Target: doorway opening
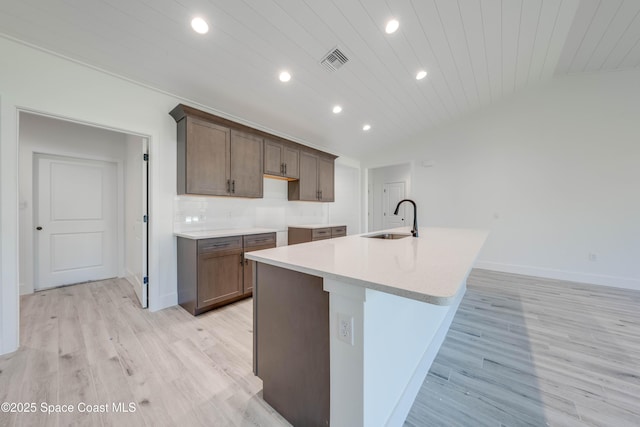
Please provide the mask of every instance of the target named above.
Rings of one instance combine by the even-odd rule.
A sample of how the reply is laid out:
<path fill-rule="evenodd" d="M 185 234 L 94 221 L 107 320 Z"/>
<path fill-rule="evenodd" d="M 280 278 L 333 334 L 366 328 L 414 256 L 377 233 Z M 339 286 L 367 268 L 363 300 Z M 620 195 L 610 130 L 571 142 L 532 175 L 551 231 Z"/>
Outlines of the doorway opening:
<path fill-rule="evenodd" d="M 20 294 L 27 294 L 43 289 L 116 277 L 126 278 L 135 291 L 141 307 L 148 308 L 148 137 L 141 136 L 35 113 L 19 111 L 19 252 Z"/>
<path fill-rule="evenodd" d="M 411 165 L 407 163 L 398 165 L 388 166 L 368 169 L 367 208 L 367 228 L 369 232 L 392 228 L 401 227 L 412 224 L 413 218 L 413 212 L 405 208 L 404 204 L 400 207 L 398 215 L 394 215 L 394 211 L 398 202 L 405 198 L 410 197 L 411 177 Z"/>

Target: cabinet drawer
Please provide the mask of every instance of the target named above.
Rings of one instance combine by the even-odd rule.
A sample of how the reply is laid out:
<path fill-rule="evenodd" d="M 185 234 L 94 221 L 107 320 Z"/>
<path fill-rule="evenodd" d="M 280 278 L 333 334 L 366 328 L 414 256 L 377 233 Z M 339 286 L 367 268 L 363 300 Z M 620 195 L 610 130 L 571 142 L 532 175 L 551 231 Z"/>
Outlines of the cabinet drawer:
<path fill-rule="evenodd" d="M 231 237 L 217 238 L 198 240 L 198 254 L 208 253 L 212 253 L 229 251 L 242 250 L 242 236 L 233 236 Z"/>
<path fill-rule="evenodd" d="M 341 237 L 346 236 L 347 232 L 346 230 L 346 226 L 339 226 L 337 227 L 332 227 L 331 230 L 331 236 L 332 238 L 337 237 Z"/>
<path fill-rule="evenodd" d="M 316 229 L 312 230 L 312 240 L 318 240 L 331 238 L 331 228 L 318 228 L 320 229 Z"/>
<path fill-rule="evenodd" d="M 262 234 L 247 235 L 243 237 L 244 241 L 244 250 L 251 249 L 257 247 L 269 246 L 276 247 L 276 233 L 264 233 Z"/>

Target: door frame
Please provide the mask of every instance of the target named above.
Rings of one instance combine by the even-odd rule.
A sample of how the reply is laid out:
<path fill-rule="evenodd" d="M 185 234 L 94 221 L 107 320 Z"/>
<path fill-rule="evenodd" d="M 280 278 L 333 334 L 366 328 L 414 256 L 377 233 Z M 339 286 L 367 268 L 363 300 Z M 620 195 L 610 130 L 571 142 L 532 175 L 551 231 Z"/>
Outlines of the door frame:
<path fill-rule="evenodd" d="M 146 190 L 148 223 L 147 228 L 147 264 L 146 268 L 148 280 L 148 307 L 154 308 L 149 302 L 155 300 L 159 308 L 161 300 L 158 284 L 154 279 L 158 274 L 159 265 L 156 259 L 156 254 L 152 250 L 154 242 L 158 233 L 156 224 L 151 220 L 158 211 L 153 194 L 154 177 L 160 172 L 156 170 L 156 162 L 148 161 L 147 166 L 147 183 Z M 146 139 L 149 160 L 153 158 L 153 154 L 156 150 L 157 141 L 149 134 L 76 119 L 60 115 L 22 107 L 16 107 L 16 156 L 18 160 L 20 152 L 20 113 L 30 114 L 81 125 L 120 133 Z M 118 164 L 118 201 L 121 197 L 124 204 L 124 166 L 120 160 L 109 158 L 94 158 L 90 156 L 86 159 L 93 160 L 110 161 Z M 31 259 L 35 257 L 34 247 L 33 216 L 28 220 L 29 224 L 21 224 L 19 212 L 21 203 L 18 203 L 18 211 L 16 217 L 18 228 L 25 226 L 28 231 L 26 238 L 32 245 Z M 124 232 L 118 236 L 118 270 L 119 276 L 124 277 Z M 20 273 L 21 257 L 30 255 L 22 253 L 19 247 L 16 256 L 18 279 L 20 287 L 19 297 L 25 289 L 20 279 Z M 48 155 L 72 157 L 78 158 L 77 154 L 60 151 L 40 153 Z M 124 211 L 118 207 L 118 227 L 124 227 Z M 16 184 L 18 195 L 20 188 L 20 166 L 17 160 L 18 177 Z M 30 269 L 30 274 L 35 275 L 35 262 Z M 17 313 L 20 309 L 20 301 L 17 297 Z M 33 289 L 33 281 L 31 281 L 31 292 Z M 19 321 L 16 326 L 19 333 Z"/>

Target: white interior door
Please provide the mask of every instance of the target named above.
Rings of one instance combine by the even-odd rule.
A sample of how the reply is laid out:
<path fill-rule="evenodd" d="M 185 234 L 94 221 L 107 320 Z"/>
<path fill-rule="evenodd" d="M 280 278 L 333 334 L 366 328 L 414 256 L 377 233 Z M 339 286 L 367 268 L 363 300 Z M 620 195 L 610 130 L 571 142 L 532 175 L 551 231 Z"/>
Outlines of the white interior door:
<path fill-rule="evenodd" d="M 405 182 L 394 182 L 392 183 L 385 183 L 383 186 L 383 228 L 385 229 L 405 226 L 406 222 L 406 208 L 405 204 L 401 205 L 399 210 L 398 215 L 393 215 L 398 202 L 405 198 Z"/>
<path fill-rule="evenodd" d="M 147 252 L 148 220 L 148 209 L 147 195 L 148 187 L 148 161 L 145 160 L 145 155 L 148 151 L 148 141 L 144 137 L 140 148 L 135 153 L 135 158 L 126 160 L 133 160 L 135 166 L 132 169 L 134 174 L 128 182 L 134 186 L 138 186 L 139 196 L 134 198 L 134 219 L 133 234 L 134 246 L 132 252 L 132 271 L 131 277 L 133 286 L 142 308 L 148 308 Z"/>
<path fill-rule="evenodd" d="M 39 155 L 35 156 L 36 190 L 36 243 L 37 249 L 35 290 L 93 280 L 99 280 L 117 276 L 117 167 L 116 163 L 54 156 Z"/>

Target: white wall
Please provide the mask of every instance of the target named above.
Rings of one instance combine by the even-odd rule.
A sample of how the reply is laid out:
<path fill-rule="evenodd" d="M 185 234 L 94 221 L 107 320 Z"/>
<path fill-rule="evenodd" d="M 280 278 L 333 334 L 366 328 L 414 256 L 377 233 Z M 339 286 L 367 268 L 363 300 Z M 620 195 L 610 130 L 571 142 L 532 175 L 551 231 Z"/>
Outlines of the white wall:
<path fill-rule="evenodd" d="M 187 196 L 176 196 L 174 208 L 174 230 L 179 231 L 193 231 L 223 229 L 248 228 L 255 227 L 277 229 L 279 247 L 287 244 L 287 226 L 299 224 L 317 224 L 328 223 L 328 203 L 304 202 L 288 202 L 287 197 L 287 181 L 264 178 L 264 193 L 262 199 L 253 199 L 221 197 Z"/>
<path fill-rule="evenodd" d="M 360 217 L 361 207 L 361 198 L 360 189 L 361 185 L 360 178 L 360 168 L 352 165 L 344 164 L 338 159 L 335 166 L 335 203 L 328 204 L 329 214 L 328 222 L 332 224 L 346 225 L 348 235 L 361 233 Z"/>
<path fill-rule="evenodd" d="M 360 170 L 347 161 L 337 158 L 335 166 L 335 203 L 327 203 L 288 201 L 287 182 L 282 180 L 264 178 L 264 194 L 262 199 L 254 199 L 219 197 L 187 196 L 176 196 L 174 204 L 174 230 L 179 231 L 193 231 L 258 227 L 278 230 L 278 245 L 285 245 L 287 241 L 287 226 L 306 224 L 345 224 L 349 234 L 358 234 L 360 229 L 359 219 L 360 207 Z"/>
<path fill-rule="evenodd" d="M 149 251 L 150 309 L 156 310 L 176 304 L 176 245 L 173 233 L 174 215 L 174 200 L 176 196 L 176 123 L 167 113 L 179 103 L 186 103 L 210 112 L 233 119 L 222 112 L 224 105 L 206 107 L 132 82 L 0 37 L 0 236 L 0 295 L 0 354 L 16 350 L 18 343 L 19 302 L 18 233 L 18 110 L 40 112 L 149 138 L 150 168 L 150 247 Z M 247 122 L 243 124 L 261 128 L 255 124 Z"/>
<path fill-rule="evenodd" d="M 405 197 L 411 198 L 411 165 L 407 163 L 403 164 L 369 169 L 369 188 L 370 208 L 369 215 L 371 227 L 368 231 L 380 230 L 384 228 L 383 221 L 383 189 L 385 183 L 401 182 L 405 182 Z M 413 219 L 413 212 L 408 205 L 405 224 L 411 226 Z"/>
<path fill-rule="evenodd" d="M 627 71 L 569 76 L 555 79 L 546 86 L 527 90 L 506 101 L 385 151 L 372 154 L 363 159 L 363 166 L 412 161 L 412 196 L 418 203 L 420 225 L 492 228 L 476 267 L 630 288 L 640 289 L 640 194 L 638 190 L 640 149 L 638 119 L 640 115 L 640 68 Z M 433 167 L 422 167 L 422 161 L 434 161 Z M 589 253 L 596 254 L 597 261 L 589 261 Z"/>
<path fill-rule="evenodd" d="M 34 221 L 34 153 L 56 155 L 114 162 L 118 165 L 117 176 L 118 200 L 121 208 L 123 203 L 123 166 L 125 157 L 124 134 L 90 127 L 27 113 L 21 113 L 19 117 L 19 261 L 20 294 L 32 293 L 34 289 L 34 255 L 35 251 L 34 238 L 34 230 L 37 225 Z M 122 276 L 123 268 L 123 244 L 124 230 L 122 226 L 123 209 L 118 209 L 118 271 Z"/>

